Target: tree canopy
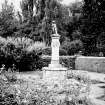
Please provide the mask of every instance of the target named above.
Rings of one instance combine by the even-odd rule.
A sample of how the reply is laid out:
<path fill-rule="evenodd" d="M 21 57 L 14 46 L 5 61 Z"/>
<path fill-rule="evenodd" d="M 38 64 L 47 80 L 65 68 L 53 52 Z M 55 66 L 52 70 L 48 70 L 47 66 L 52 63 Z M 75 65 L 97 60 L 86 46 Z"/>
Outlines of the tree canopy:
<path fill-rule="evenodd" d="M 54 19 L 55 20 L 58 28 L 58 32 L 62 35 L 67 35 L 67 31 L 64 27 L 67 25 L 68 25 L 70 18 L 69 20 L 69 15 L 66 7 L 60 4 L 61 3 L 55 0 L 27 0 L 29 1 L 23 0 L 21 3 L 22 14 L 23 18 L 23 22 L 20 26 L 20 30 L 24 31 L 25 35 L 35 40 L 42 40 L 46 42 L 48 44 L 50 43 L 51 27 L 51 23 Z M 35 10 L 34 12 L 34 8 L 35 6 Z"/>
<path fill-rule="evenodd" d="M 101 33 L 103 33 L 105 29 L 105 22 L 104 24 L 105 18 L 105 7 L 104 9 L 105 1 L 103 0 L 84 0 L 83 12 L 82 15 L 83 13 L 83 18 L 81 20 L 81 27 L 80 29 L 83 34 L 82 35 L 82 41 L 84 42 L 85 48 L 87 53 L 95 52 L 100 49 L 97 49 L 97 44 L 99 40 Z"/>
<path fill-rule="evenodd" d="M 104 6 L 105 2 L 104 0 L 85 0 L 82 2 L 76 2 L 71 4 L 67 6 L 63 5 L 59 2 L 61 0 L 22 0 L 20 4 L 21 6 L 21 12 L 18 12 L 18 16 L 19 20 L 16 20 L 16 18 L 14 14 L 14 8 L 12 4 L 8 4 L 7 0 L 5 0 L 5 2 L 2 6 L 2 10 L 0 13 L 0 36 L 6 37 L 8 36 L 23 37 L 27 37 L 34 40 L 35 41 L 42 41 L 46 43 L 48 45 L 50 45 L 51 39 L 52 29 L 51 25 L 53 20 L 55 20 L 57 25 L 58 31 L 58 32 L 61 36 L 60 40 L 61 44 L 68 45 L 63 43 L 67 41 L 71 46 L 71 43 L 75 44 L 75 42 L 81 43 L 79 44 L 83 43 L 82 47 L 85 53 L 85 55 L 90 55 L 95 52 L 104 50 L 105 40 L 104 42 L 105 32 L 105 10 Z"/>

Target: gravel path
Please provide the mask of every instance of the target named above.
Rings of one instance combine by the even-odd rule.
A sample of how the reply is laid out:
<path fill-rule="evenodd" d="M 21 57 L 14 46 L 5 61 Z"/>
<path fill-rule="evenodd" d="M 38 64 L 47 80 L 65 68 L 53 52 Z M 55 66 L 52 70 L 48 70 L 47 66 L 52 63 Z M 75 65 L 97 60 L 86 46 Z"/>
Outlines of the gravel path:
<path fill-rule="evenodd" d="M 90 96 L 89 96 L 93 102 L 97 105 L 105 105 L 105 101 L 104 101 L 100 99 L 99 98 L 103 96 L 104 94 L 105 96 L 104 90 L 105 92 L 105 89 L 101 88 L 101 86 L 105 86 L 105 84 L 95 84 L 91 85 L 91 87 Z"/>
<path fill-rule="evenodd" d="M 90 97 L 93 102 L 97 105 L 105 105 L 105 101 L 104 101 L 100 98 L 103 96 L 105 96 L 105 88 L 102 88 L 104 86 L 105 87 L 105 74 L 100 73 L 88 72 L 88 74 L 91 80 L 95 80 L 100 82 L 101 83 L 93 84 L 91 86 Z"/>

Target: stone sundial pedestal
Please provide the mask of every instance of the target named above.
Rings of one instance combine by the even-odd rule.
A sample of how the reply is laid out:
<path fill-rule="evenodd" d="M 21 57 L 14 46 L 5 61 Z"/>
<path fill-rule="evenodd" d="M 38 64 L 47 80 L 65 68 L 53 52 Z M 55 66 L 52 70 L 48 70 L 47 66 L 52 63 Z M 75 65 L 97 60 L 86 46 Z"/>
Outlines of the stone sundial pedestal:
<path fill-rule="evenodd" d="M 51 37 L 52 37 L 51 47 L 52 49 L 51 62 L 48 67 L 43 67 L 43 79 L 45 80 L 49 80 L 50 82 L 53 81 L 54 82 L 58 80 L 64 80 L 66 78 L 67 68 L 63 67 L 59 62 L 59 53 L 60 41 L 59 43 L 60 35 L 56 33 L 54 35 L 53 33 Z"/>

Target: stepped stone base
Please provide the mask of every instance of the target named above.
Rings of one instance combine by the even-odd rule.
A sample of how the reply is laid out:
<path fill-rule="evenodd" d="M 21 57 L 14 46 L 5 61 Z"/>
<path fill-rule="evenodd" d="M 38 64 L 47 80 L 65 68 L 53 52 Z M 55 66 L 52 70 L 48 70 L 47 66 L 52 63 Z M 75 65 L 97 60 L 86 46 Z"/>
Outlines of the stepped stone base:
<path fill-rule="evenodd" d="M 43 70 L 43 79 L 48 81 L 51 82 L 51 81 L 55 82 L 65 80 L 67 76 L 67 68 L 61 67 L 61 64 L 60 67 L 55 67 L 51 65 L 48 67 L 44 67 Z"/>
<path fill-rule="evenodd" d="M 66 71 L 68 69 L 64 67 L 61 66 L 63 65 L 58 64 L 60 65 L 56 64 L 57 65 L 53 64 L 55 65 L 50 64 L 49 67 L 43 67 L 43 70 L 48 71 Z"/>

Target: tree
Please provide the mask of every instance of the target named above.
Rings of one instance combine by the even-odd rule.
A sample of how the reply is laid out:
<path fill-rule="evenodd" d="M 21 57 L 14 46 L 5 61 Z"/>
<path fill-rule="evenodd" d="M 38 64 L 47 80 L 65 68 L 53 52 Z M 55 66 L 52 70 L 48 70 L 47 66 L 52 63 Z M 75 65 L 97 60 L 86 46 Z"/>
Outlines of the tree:
<path fill-rule="evenodd" d="M 82 33 L 81 32 L 80 27 L 82 15 L 82 10 L 83 2 L 75 2 L 67 6 L 69 14 L 69 20 L 64 28 L 66 28 L 67 33 L 68 31 L 67 37 L 70 38 L 71 42 L 72 41 L 76 39 L 76 41 L 78 37 L 78 40 L 81 40 L 81 34 L 80 36 L 78 32 Z"/>
<path fill-rule="evenodd" d="M 78 3 L 72 5 L 72 8 L 71 6 L 67 7 L 66 6 L 61 4 L 58 0 L 22 0 L 21 4 L 21 8 L 22 12 L 23 20 L 19 26 L 17 34 L 19 35 L 26 36 L 30 38 L 38 41 L 42 41 L 46 42 L 46 44 L 50 45 L 51 39 L 52 29 L 51 25 L 53 20 L 55 20 L 57 25 L 58 31 L 58 32 L 61 36 L 61 40 L 60 38 L 61 44 L 66 38 L 66 37 L 71 39 L 72 40 L 73 40 L 72 36 L 72 32 L 73 32 L 78 29 L 79 24 L 79 20 L 81 13 L 81 7 L 79 7 L 81 4 L 80 2 L 78 7 L 78 4 Z M 71 17 L 70 18 L 68 8 L 72 9 L 70 10 L 76 15 L 74 15 Z M 77 12 L 79 12 L 79 17 L 77 16 Z M 20 20 L 22 19 L 19 14 Z M 76 10 L 75 8 L 76 6 Z"/>
<path fill-rule="evenodd" d="M 104 4 L 105 6 L 105 1 L 103 0 L 84 0 L 83 13 L 83 18 L 81 20 L 81 29 L 80 27 L 82 34 L 83 32 L 82 37 L 82 41 L 83 41 L 85 46 L 85 50 L 87 53 L 91 53 L 96 51 L 97 47 L 97 41 L 99 40 L 97 40 L 99 36 L 103 31 L 104 33 L 105 27 L 105 22 L 104 24 L 105 18 L 105 14 L 104 10 L 105 12 Z"/>
<path fill-rule="evenodd" d="M 26 36 L 31 38 L 35 40 L 40 40 L 45 41 L 49 46 L 50 42 L 51 29 L 52 20 L 55 20 L 58 28 L 58 33 L 62 34 L 61 35 L 61 36 L 65 34 L 66 35 L 67 33 L 65 29 L 64 28 L 66 24 L 68 24 L 69 19 L 68 14 L 67 8 L 62 5 L 56 0 L 27 0 L 29 1 L 24 0 L 21 2 L 21 6 L 23 18 L 23 22 L 19 27 L 19 31 L 25 35 Z M 35 6 L 35 10 L 34 12 L 34 8 Z"/>
<path fill-rule="evenodd" d="M 7 1 L 8 0 L 4 0 L 6 1 L 2 4 L 2 9 L 0 13 L 0 35 L 4 37 L 11 36 L 15 33 L 13 32 L 16 31 L 16 19 L 14 17 L 14 9 L 13 4 L 11 4 L 9 5 Z"/>

